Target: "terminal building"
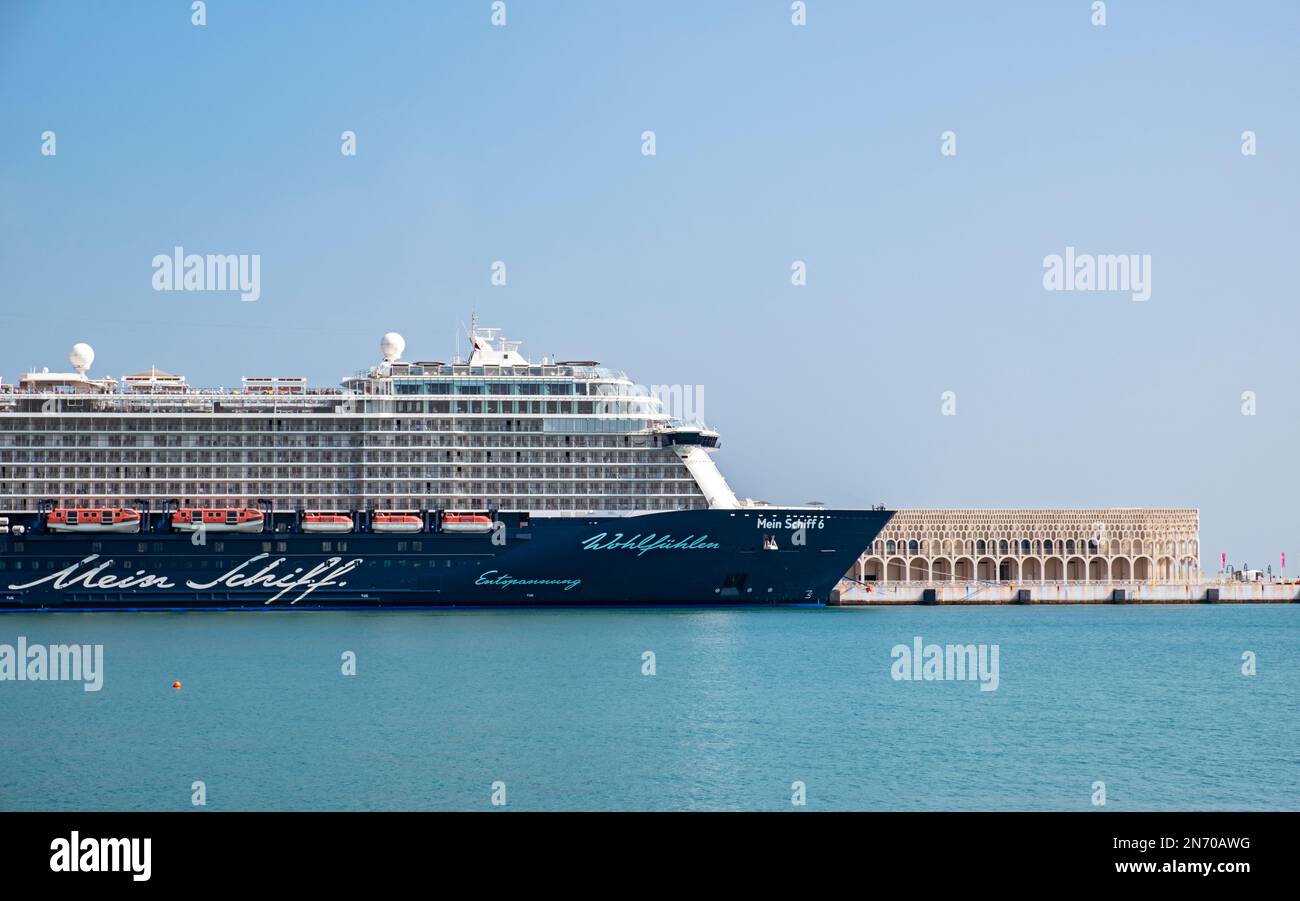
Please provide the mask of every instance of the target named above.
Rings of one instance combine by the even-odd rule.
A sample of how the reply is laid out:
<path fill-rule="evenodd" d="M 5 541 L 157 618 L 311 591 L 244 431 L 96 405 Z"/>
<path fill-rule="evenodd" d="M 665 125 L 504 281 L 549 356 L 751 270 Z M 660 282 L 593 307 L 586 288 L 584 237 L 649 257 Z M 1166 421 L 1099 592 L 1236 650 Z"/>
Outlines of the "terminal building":
<path fill-rule="evenodd" d="M 900 510 L 860 559 L 848 578 L 866 583 L 970 581 L 999 582 L 1037 582 L 1192 581 L 1200 578 L 1199 510 L 1188 508 L 1099 508 L 1095 509 L 946 509 Z"/>

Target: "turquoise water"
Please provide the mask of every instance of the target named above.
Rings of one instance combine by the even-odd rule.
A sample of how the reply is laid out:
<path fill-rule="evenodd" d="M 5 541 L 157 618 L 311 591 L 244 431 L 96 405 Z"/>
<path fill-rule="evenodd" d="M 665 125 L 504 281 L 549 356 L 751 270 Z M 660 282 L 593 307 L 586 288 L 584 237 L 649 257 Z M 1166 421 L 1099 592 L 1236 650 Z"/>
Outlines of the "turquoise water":
<path fill-rule="evenodd" d="M 1300 606 L 986 607 L 971 608 L 537 611 L 381 613 L 0 614 L 0 642 L 104 644 L 104 687 L 90 694 L 75 683 L 0 682 L 0 809 L 189 809 L 193 781 L 205 782 L 209 809 L 489 809 L 493 782 L 503 781 L 509 809 L 791 809 L 791 783 L 806 783 L 807 809 L 1091 809 L 1092 784 L 1105 781 L 1107 809 L 1298 809 L 1300 800 Z M 977 682 L 910 682 L 891 679 L 891 648 L 919 636 L 927 642 L 999 645 L 999 687 L 982 693 Z M 1243 651 L 1257 654 L 1257 675 L 1241 675 Z M 343 652 L 356 653 L 357 676 L 341 674 Z M 642 675 L 644 651 L 655 653 L 656 675 Z"/>

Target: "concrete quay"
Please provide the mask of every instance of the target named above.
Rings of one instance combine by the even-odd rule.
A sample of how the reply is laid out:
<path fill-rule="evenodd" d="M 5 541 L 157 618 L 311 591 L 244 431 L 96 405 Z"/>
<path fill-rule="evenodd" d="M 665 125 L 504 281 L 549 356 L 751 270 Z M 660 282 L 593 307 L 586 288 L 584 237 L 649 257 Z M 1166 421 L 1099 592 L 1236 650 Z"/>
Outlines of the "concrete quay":
<path fill-rule="evenodd" d="M 962 581 L 861 583 L 845 581 L 840 583 L 828 603 L 832 606 L 883 606 L 898 605 L 1091 604 L 1300 603 L 1300 581 L 1249 582 L 1230 580 L 1206 580 L 1202 581 L 1123 581 L 1088 582 L 1066 581 L 999 582 Z"/>

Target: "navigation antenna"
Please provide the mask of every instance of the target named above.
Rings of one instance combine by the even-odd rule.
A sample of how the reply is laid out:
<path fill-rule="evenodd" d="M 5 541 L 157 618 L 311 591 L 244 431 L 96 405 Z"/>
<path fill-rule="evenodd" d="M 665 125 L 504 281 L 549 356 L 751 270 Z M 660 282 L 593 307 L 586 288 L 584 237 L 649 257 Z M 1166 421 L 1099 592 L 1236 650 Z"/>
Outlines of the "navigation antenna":
<path fill-rule="evenodd" d="M 465 330 L 463 323 L 459 323 L 459 328 L 464 334 L 471 344 L 471 354 L 475 348 L 475 340 L 474 336 L 477 331 L 477 315 L 476 311 L 472 311 L 471 316 L 471 326 L 470 330 Z M 459 360 L 458 351 L 457 349 L 457 360 Z M 456 341 L 459 342 L 459 335 Z"/>

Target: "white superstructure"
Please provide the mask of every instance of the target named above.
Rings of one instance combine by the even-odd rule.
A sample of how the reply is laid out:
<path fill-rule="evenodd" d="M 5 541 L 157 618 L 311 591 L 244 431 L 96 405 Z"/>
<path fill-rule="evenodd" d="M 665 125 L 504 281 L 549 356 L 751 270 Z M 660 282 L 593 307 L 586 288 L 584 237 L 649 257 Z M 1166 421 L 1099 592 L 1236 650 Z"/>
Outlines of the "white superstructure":
<path fill-rule="evenodd" d="M 474 327 L 469 334 L 472 350 L 468 362 L 406 361 L 403 337 L 390 331 L 381 341 L 381 363 L 344 380 L 340 389 L 310 389 L 302 378 L 256 376 L 242 378 L 240 390 L 195 389 L 182 377 L 152 367 L 120 380 L 90 378 L 94 351 L 80 343 L 72 351 L 73 373 L 27 373 L 16 386 L 0 382 L 0 511 L 34 511 L 42 498 L 87 506 L 178 500 L 182 506 L 244 507 L 268 498 L 279 510 L 418 509 L 499 509 L 541 512 L 626 512 L 734 506 L 738 503 L 710 457 L 719 435 L 705 427 L 673 421 L 660 400 L 626 376 L 589 361 L 533 364 L 495 330 Z"/>

